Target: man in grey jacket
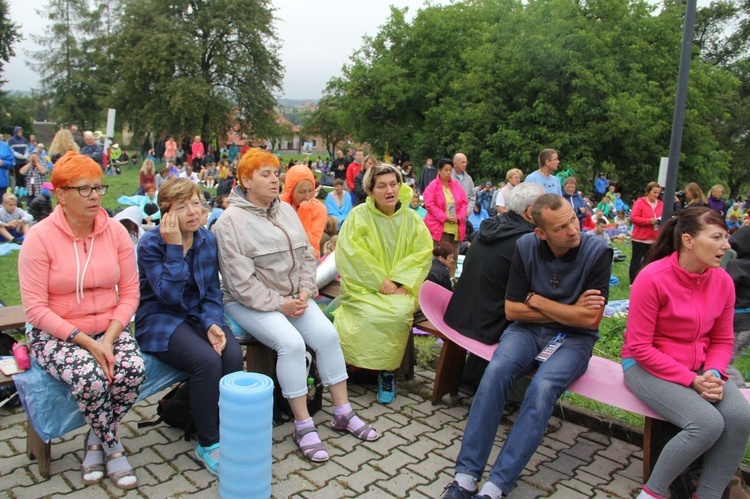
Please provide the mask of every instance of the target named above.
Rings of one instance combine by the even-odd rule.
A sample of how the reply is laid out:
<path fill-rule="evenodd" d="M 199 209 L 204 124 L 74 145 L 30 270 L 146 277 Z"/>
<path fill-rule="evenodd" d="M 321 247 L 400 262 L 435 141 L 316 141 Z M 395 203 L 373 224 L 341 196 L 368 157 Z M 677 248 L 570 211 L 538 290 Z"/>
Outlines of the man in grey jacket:
<path fill-rule="evenodd" d="M 452 178 L 461 184 L 465 191 L 468 199 L 468 206 L 473 207 L 476 202 L 476 194 L 474 191 L 474 183 L 472 178 L 466 170 L 467 164 L 467 158 L 465 154 L 459 152 L 454 155 L 453 159 L 454 169 L 452 173 Z"/>

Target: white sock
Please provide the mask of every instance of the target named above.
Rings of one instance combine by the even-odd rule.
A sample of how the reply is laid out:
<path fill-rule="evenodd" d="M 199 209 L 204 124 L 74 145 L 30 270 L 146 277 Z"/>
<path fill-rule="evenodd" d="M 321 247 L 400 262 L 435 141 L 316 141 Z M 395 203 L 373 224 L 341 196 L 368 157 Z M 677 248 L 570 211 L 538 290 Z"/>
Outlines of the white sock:
<path fill-rule="evenodd" d="M 492 499 L 502 499 L 503 495 L 502 491 L 497 486 L 490 482 L 485 482 L 479 494 L 480 495 L 485 495 Z"/>
<path fill-rule="evenodd" d="M 475 491 L 477 483 L 477 479 L 470 475 L 462 473 L 457 473 L 455 476 L 455 480 L 464 490 Z"/>

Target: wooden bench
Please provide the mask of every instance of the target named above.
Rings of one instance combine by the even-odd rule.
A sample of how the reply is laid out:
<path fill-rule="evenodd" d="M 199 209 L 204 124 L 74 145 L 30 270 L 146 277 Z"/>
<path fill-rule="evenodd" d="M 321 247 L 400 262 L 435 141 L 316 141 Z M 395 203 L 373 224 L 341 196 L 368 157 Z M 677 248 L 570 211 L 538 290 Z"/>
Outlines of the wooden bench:
<path fill-rule="evenodd" d="M 498 344 L 488 345 L 464 336 L 446 324 L 443 317 L 452 293 L 437 284 L 427 281 L 420 290 L 420 306 L 427 320 L 419 322 L 414 327 L 443 339 L 443 345 L 437 366 L 431 401 L 433 405 L 439 404 L 446 393 L 457 395 L 467 351 L 489 361 Z M 665 425 L 669 424 L 642 402 L 625 386 L 621 364 L 598 356 L 592 356 L 586 373 L 568 386 L 568 391 L 645 417 L 643 445 L 643 471 L 644 483 L 648 478 L 661 450 L 666 443 L 662 437 Z M 750 389 L 742 389 L 744 396 L 750 401 Z"/>

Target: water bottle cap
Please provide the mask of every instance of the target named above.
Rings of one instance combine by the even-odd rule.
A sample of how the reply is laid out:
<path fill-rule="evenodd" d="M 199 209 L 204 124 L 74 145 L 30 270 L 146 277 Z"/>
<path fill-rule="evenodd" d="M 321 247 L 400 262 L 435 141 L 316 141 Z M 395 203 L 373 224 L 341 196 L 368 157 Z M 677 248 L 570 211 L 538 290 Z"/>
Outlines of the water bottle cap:
<path fill-rule="evenodd" d="M 307 383 L 311 385 L 314 384 L 314 378 L 312 377 L 308 377 L 307 379 Z"/>

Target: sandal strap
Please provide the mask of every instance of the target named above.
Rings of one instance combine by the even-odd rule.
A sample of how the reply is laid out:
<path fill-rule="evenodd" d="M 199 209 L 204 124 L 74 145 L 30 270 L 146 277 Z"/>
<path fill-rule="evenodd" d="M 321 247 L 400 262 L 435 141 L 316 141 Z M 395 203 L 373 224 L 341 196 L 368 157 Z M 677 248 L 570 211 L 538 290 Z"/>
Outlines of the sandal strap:
<path fill-rule="evenodd" d="M 317 452 L 322 451 L 326 452 L 326 448 L 322 442 L 319 442 L 304 446 L 298 445 L 300 450 L 307 459 L 311 460 Z"/>
<path fill-rule="evenodd" d="M 124 452 L 120 451 L 112 454 L 105 455 L 105 460 L 108 462 L 121 457 L 125 457 L 126 456 Z"/>
<path fill-rule="evenodd" d="M 370 432 L 374 430 L 371 424 L 365 423 L 363 426 L 356 430 L 349 430 L 353 436 L 361 440 L 368 441 L 367 437 L 369 436 Z"/>
<path fill-rule="evenodd" d="M 343 416 L 338 417 L 334 415 L 332 423 L 332 428 L 339 430 L 343 430 L 347 429 L 349 425 L 349 421 L 355 416 L 355 412 L 352 410 L 347 414 Z"/>
<path fill-rule="evenodd" d="M 303 428 L 299 430 L 295 430 L 294 437 L 293 437 L 296 444 L 306 435 L 313 432 L 317 432 L 317 431 L 316 427 L 312 426 L 312 427 Z"/>
<path fill-rule="evenodd" d="M 98 444 L 94 444 L 96 445 L 87 445 L 86 447 L 86 451 L 101 451 L 103 450 L 102 445 Z"/>

